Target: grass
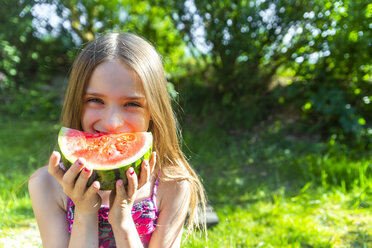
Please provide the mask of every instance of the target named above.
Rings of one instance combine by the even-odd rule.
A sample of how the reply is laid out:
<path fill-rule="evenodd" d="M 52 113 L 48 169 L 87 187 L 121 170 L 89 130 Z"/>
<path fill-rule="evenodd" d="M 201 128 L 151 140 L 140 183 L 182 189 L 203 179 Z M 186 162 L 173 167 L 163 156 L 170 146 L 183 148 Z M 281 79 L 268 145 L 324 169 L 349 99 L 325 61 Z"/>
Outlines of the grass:
<path fill-rule="evenodd" d="M 41 122 L 35 122 L 7 121 L 0 124 L 0 187 L 0 247 L 20 247 L 20 243 L 23 239 L 17 234 L 23 233 L 30 228 L 36 229 L 35 222 L 27 189 L 27 180 L 34 170 L 39 167 L 46 164 L 47 159 L 54 146 L 58 127 L 49 123 Z M 35 242 L 41 242 L 33 238 L 30 233 L 29 239 Z M 12 246 L 16 239 L 18 242 Z M 23 240 L 27 243 L 28 239 Z M 14 235 L 14 239 L 10 238 Z"/>
<path fill-rule="evenodd" d="M 186 124 L 184 132 L 184 150 L 202 178 L 207 191 L 209 200 L 219 216 L 220 223 L 208 231 L 208 241 L 204 240 L 202 234 L 197 232 L 186 240 L 183 247 L 229 247 L 233 248 L 248 247 L 355 247 L 359 248 L 372 247 L 372 160 L 370 154 L 351 151 L 344 147 L 315 141 L 305 137 L 293 137 L 277 123 L 254 132 L 234 130 L 226 132 L 212 125 L 200 126 L 196 128 Z M 0 172 L 0 199 L 2 218 L 0 222 L 0 247 L 41 247 L 26 186 L 22 184 L 33 171 L 44 164 L 55 144 L 58 130 L 58 126 L 45 122 L 29 122 L 12 121 L 0 124 L 0 155 L 1 159 Z"/>
<path fill-rule="evenodd" d="M 353 151 L 342 145 L 330 145 L 313 140 L 308 137 L 294 137 L 277 122 L 254 132 L 234 130 L 224 133 L 216 127 L 210 126 L 190 129 L 184 131 L 185 148 L 190 147 L 188 154 L 191 163 L 195 165 L 204 182 L 210 201 L 216 210 L 220 220 L 220 224 L 208 231 L 209 240 L 205 241 L 197 235 L 187 241 L 185 247 L 372 247 L 372 161 L 370 153 Z"/>
<path fill-rule="evenodd" d="M 370 247 L 372 241 L 370 209 L 361 209 L 349 206 L 350 201 L 354 197 L 336 190 L 329 192 L 305 192 L 300 195 L 288 197 L 282 189 L 271 199 L 261 200 L 244 205 L 234 207 L 228 206 L 219 207 L 217 212 L 222 222 L 210 231 L 208 243 L 198 236 L 187 241 L 187 247 L 323 247 Z"/>

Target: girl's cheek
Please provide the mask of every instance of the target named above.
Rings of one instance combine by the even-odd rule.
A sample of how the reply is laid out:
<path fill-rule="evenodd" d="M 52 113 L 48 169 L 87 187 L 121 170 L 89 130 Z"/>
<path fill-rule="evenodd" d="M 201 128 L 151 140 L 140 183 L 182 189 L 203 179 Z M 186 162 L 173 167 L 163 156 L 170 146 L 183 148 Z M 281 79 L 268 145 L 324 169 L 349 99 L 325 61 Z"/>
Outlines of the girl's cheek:
<path fill-rule="evenodd" d="M 85 108 L 83 112 L 82 121 L 82 125 L 84 129 L 86 129 L 95 122 L 99 119 L 99 115 L 98 111 L 95 110 L 90 108 Z"/>
<path fill-rule="evenodd" d="M 132 132 L 140 132 L 147 131 L 148 129 L 149 122 L 149 118 L 145 118 L 147 117 L 141 114 L 136 114 L 134 115 L 127 115 L 127 118 L 126 123 L 129 125 Z"/>

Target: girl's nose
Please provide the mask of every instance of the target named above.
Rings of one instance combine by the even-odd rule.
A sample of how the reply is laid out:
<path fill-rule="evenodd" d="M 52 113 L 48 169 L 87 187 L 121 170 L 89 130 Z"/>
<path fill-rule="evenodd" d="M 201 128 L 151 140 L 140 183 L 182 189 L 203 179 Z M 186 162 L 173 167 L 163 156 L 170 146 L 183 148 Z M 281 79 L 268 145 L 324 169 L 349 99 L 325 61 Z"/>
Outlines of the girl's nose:
<path fill-rule="evenodd" d="M 107 132 L 118 132 L 123 127 L 125 122 L 123 114 L 120 111 L 117 107 L 111 107 L 107 109 L 106 110 L 102 119 L 101 119 L 103 127 L 105 128 Z"/>

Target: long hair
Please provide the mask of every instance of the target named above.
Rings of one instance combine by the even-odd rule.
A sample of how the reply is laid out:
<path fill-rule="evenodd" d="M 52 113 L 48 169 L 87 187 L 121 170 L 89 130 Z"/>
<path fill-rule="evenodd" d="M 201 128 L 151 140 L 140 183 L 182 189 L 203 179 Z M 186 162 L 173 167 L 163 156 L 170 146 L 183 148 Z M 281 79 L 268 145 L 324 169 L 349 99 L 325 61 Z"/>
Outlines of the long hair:
<path fill-rule="evenodd" d="M 73 65 L 66 94 L 65 101 L 62 112 L 62 125 L 71 128 L 82 130 L 81 121 L 83 110 L 83 97 L 87 87 L 90 77 L 97 65 L 103 62 L 117 59 L 136 72 L 140 79 L 144 90 L 146 99 L 148 103 L 151 119 L 148 131 L 152 132 L 154 139 L 154 149 L 157 153 L 157 157 L 156 170 L 159 171 L 160 179 L 164 181 L 176 181 L 187 180 L 189 183 L 190 195 L 190 201 L 188 223 L 188 234 L 195 226 L 201 229 L 200 223 L 204 223 L 203 229 L 205 230 L 205 222 L 198 220 L 198 209 L 205 213 L 205 206 L 206 202 L 204 189 L 197 175 L 187 161 L 180 147 L 180 133 L 175 115 L 172 109 L 171 104 L 166 85 L 167 83 L 164 70 L 160 56 L 155 49 L 150 43 L 136 35 L 125 33 L 111 33 L 100 37 L 86 45 L 78 55 Z"/>

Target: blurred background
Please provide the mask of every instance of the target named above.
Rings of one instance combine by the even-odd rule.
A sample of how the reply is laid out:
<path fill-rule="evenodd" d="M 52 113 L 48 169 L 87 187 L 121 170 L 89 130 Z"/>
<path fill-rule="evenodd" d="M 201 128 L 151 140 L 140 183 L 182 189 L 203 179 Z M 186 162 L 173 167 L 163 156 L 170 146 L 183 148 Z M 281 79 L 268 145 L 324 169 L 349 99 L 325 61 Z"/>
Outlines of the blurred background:
<path fill-rule="evenodd" d="M 41 247 L 27 189 L 27 178 L 37 168 L 42 166 L 55 146 L 57 134 L 60 127 L 58 122 L 70 69 L 74 58 L 85 43 L 107 32 L 133 32 L 149 40 L 162 55 L 168 81 L 168 90 L 182 129 L 182 145 L 187 156 L 203 180 L 209 200 L 221 222 L 210 229 L 207 242 L 199 232 L 185 241 L 184 247 L 372 247 L 372 102 L 372 3 L 367 0 L 326 1 L 322 0 L 161 0 L 145 1 L 123 0 L 0 0 L 0 214 L 0 247 Z"/>

